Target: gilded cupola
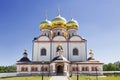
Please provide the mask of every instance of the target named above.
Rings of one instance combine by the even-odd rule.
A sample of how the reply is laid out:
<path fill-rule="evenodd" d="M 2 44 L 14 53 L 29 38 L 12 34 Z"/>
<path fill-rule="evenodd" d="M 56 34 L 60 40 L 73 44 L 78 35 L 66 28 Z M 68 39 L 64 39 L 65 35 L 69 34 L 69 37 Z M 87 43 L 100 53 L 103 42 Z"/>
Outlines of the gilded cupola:
<path fill-rule="evenodd" d="M 51 29 L 52 28 L 51 25 L 51 21 L 50 21 L 46 19 L 40 23 L 40 29 Z"/>
<path fill-rule="evenodd" d="M 52 19 L 51 23 L 52 21 L 52 28 L 66 28 L 66 19 L 61 16 L 59 11 L 57 18 L 56 16 L 54 19 Z"/>
<path fill-rule="evenodd" d="M 66 26 L 67 26 L 68 29 L 78 29 L 79 26 L 77 21 L 72 18 L 71 19 L 71 20 L 67 22 Z"/>

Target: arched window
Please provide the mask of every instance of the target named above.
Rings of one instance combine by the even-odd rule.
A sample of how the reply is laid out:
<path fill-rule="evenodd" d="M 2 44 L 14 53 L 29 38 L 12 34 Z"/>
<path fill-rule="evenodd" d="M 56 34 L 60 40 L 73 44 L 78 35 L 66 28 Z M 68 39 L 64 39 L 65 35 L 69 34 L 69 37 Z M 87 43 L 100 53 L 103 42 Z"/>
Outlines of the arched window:
<path fill-rule="evenodd" d="M 44 35 L 46 36 L 46 32 Z"/>
<path fill-rule="evenodd" d="M 85 71 L 84 68 L 85 67 L 82 67 L 82 71 Z"/>
<path fill-rule="evenodd" d="M 73 55 L 78 55 L 78 50 L 79 49 L 75 48 L 73 50 Z"/>
<path fill-rule="evenodd" d="M 72 37 L 70 35 L 69 33 L 69 37 Z"/>
<path fill-rule="evenodd" d="M 75 71 L 75 67 L 74 68 L 73 66 L 72 71 Z"/>
<path fill-rule="evenodd" d="M 38 71 L 38 68 L 37 67 L 33 67 L 32 66 L 31 71 Z"/>
<path fill-rule="evenodd" d="M 60 32 L 58 32 L 58 35 L 60 35 Z"/>
<path fill-rule="evenodd" d="M 72 33 L 72 36 L 74 36 L 74 33 Z"/>
<path fill-rule="evenodd" d="M 44 71 L 48 71 L 48 69 L 49 68 L 45 67 Z"/>
<path fill-rule="evenodd" d="M 42 49 L 41 50 L 41 56 L 46 56 L 46 49 L 44 48 Z"/>
<path fill-rule="evenodd" d="M 21 71 L 26 71 L 24 72 L 28 71 L 28 68 L 27 67 L 23 67 L 22 66 Z"/>
<path fill-rule="evenodd" d="M 95 67 L 94 65 L 92 68 L 92 71 L 96 71 L 97 69 L 96 65 Z"/>
<path fill-rule="evenodd" d="M 89 67 L 87 65 L 86 70 L 87 71 L 89 71 Z"/>
<path fill-rule="evenodd" d="M 56 33 L 54 33 L 54 36 L 56 36 Z"/>

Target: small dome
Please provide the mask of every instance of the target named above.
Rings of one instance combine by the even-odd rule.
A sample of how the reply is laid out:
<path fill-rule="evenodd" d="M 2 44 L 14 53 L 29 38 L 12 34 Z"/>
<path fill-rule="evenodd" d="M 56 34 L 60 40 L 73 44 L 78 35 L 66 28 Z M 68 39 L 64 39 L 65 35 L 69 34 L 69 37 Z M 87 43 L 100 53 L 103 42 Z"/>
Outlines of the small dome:
<path fill-rule="evenodd" d="M 52 20 L 52 28 L 57 28 L 58 27 L 62 28 L 66 28 L 66 19 L 62 17 L 59 15 L 53 19 Z"/>
<path fill-rule="evenodd" d="M 66 25 L 68 29 L 78 29 L 79 26 L 77 21 L 72 18 L 70 21 L 68 21 Z"/>
<path fill-rule="evenodd" d="M 42 21 L 40 24 L 40 29 L 51 29 L 51 21 L 50 21 L 46 19 L 47 20 Z"/>
<path fill-rule="evenodd" d="M 32 62 L 28 59 L 30 58 L 24 57 L 22 58 L 17 62 Z"/>

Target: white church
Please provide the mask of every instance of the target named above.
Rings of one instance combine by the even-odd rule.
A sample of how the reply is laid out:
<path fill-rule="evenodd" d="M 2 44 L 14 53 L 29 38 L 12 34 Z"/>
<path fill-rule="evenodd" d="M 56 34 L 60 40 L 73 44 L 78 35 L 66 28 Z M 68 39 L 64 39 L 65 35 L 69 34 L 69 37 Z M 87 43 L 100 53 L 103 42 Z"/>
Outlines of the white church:
<path fill-rule="evenodd" d="M 17 66 L 17 71 L 18 75 L 37 75 L 35 74 L 44 75 L 57 75 L 61 74 L 61 75 L 80 74 L 93 74 L 93 75 L 97 73 L 97 74 L 102 75 L 103 73 L 103 63 L 102 63 L 99 61 L 94 59 L 93 56 L 92 50 L 90 50 L 89 55 L 89 57 L 87 57 L 87 40 L 84 39 L 77 33 L 79 26 L 78 22 L 72 18 L 68 21 L 58 13 L 58 16 L 57 16 L 50 21 L 47 19 L 46 19 L 40 23 L 40 34 L 38 37 L 34 38 L 33 42 L 32 55 L 32 60 L 30 60 L 27 56 L 27 50 L 24 51 L 23 56 L 20 60 L 18 60 L 16 64 Z"/>

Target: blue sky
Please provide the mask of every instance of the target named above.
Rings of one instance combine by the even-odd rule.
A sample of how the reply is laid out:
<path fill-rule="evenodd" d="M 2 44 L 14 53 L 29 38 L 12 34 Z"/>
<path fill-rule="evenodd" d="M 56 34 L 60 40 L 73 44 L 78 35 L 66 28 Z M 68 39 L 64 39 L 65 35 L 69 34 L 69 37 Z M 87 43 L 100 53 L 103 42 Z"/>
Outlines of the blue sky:
<path fill-rule="evenodd" d="M 58 7 L 60 7 L 61 14 L 66 20 L 70 20 L 71 16 L 78 21 L 80 26 L 79 27 L 78 34 L 87 40 L 87 52 L 89 52 L 89 49 L 92 48 L 94 53 L 95 58 L 100 61 L 105 63 L 114 62 L 120 60 L 120 55 L 119 57 L 120 51 L 120 4 L 120 0 L 0 0 L 0 65 L 8 65 L 15 64 L 17 60 L 19 60 L 22 56 L 22 54 L 25 47 L 28 51 L 29 57 L 31 60 L 32 52 L 32 42 L 33 38 L 38 36 L 40 35 L 40 31 L 39 26 L 40 22 L 44 20 L 45 18 L 45 11 L 47 11 L 48 19 L 50 20 L 57 16 L 58 12 Z"/>

